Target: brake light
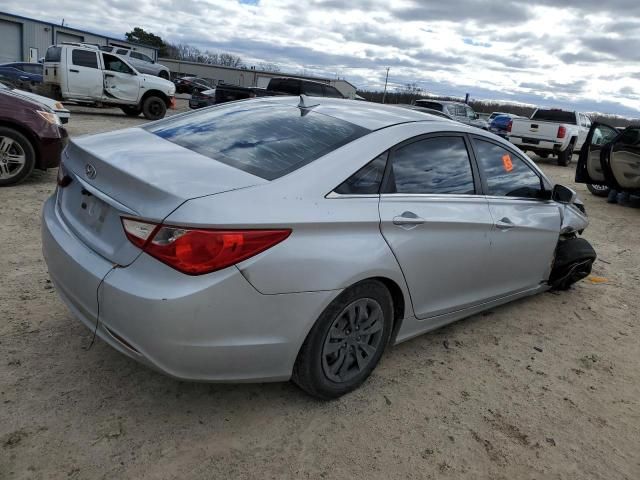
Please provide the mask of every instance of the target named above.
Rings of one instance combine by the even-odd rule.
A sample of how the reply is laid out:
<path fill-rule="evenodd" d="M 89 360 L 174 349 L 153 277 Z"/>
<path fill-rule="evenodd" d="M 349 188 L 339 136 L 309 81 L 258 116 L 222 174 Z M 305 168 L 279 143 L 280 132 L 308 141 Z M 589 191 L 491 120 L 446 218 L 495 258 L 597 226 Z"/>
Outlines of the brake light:
<path fill-rule="evenodd" d="M 57 178 L 57 185 L 62 188 L 63 188 L 69 185 L 72 181 L 72 177 L 68 175 L 66 170 L 62 161 L 61 161 L 58 167 Z"/>
<path fill-rule="evenodd" d="M 566 134 L 566 127 L 562 126 L 560 126 L 558 127 L 557 138 L 561 139 L 565 138 Z"/>
<path fill-rule="evenodd" d="M 122 223 L 127 237 L 131 242 L 156 259 L 181 272 L 190 275 L 199 275 L 213 272 L 231 266 L 256 255 L 272 247 L 286 239 L 291 233 L 290 229 L 258 230 L 251 229 L 241 230 L 225 230 L 199 229 L 150 223 L 128 218 L 122 218 Z"/>
<path fill-rule="evenodd" d="M 512 129 L 512 124 L 513 124 L 512 120 L 510 120 L 507 126 L 507 132 L 510 133 L 511 133 Z"/>

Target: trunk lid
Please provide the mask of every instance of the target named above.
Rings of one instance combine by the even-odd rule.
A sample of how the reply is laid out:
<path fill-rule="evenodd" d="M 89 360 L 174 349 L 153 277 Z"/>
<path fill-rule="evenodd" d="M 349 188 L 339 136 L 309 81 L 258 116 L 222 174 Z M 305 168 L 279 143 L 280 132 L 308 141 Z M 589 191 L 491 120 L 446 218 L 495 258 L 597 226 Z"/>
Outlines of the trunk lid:
<path fill-rule="evenodd" d="M 551 122 L 526 119 L 513 119 L 512 128 L 510 136 L 514 136 L 539 140 L 553 141 L 562 140 L 557 138 L 558 130 L 560 123 Z"/>
<path fill-rule="evenodd" d="M 65 173 L 73 179 L 68 186 L 58 189 L 57 201 L 60 213 L 66 225 L 92 250 L 116 264 L 126 266 L 136 258 L 140 251 L 126 239 L 121 222 L 121 216 L 136 217 L 159 222 L 184 202 L 190 199 L 247 187 L 267 181 L 174 144 L 142 129 L 134 128 L 72 140 L 64 153 L 63 162 Z"/>

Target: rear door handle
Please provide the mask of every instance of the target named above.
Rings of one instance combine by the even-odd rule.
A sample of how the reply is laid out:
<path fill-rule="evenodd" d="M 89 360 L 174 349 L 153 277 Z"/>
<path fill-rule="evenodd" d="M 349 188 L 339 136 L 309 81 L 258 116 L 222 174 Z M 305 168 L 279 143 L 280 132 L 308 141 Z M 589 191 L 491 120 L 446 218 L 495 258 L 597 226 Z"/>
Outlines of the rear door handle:
<path fill-rule="evenodd" d="M 423 218 L 419 217 L 414 213 L 409 211 L 405 211 L 401 216 L 395 216 L 393 219 L 393 224 L 401 226 L 404 225 L 417 225 L 425 223 L 425 221 Z"/>
<path fill-rule="evenodd" d="M 107 77 L 115 77 L 115 75 L 113 74 L 105 73 L 104 76 Z"/>
<path fill-rule="evenodd" d="M 501 230 L 508 230 L 515 227 L 516 226 L 509 218 L 505 217 L 503 217 L 503 218 L 495 223 L 496 227 Z"/>
<path fill-rule="evenodd" d="M 75 69 L 71 69 L 69 70 L 70 72 L 79 73 L 79 70 Z"/>

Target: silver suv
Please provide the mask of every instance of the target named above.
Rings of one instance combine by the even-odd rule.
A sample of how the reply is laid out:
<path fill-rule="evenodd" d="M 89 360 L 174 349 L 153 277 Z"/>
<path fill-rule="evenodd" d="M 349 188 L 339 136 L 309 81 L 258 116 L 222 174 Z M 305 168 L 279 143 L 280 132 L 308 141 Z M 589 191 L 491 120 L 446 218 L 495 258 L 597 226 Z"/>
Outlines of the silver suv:
<path fill-rule="evenodd" d="M 108 46 L 101 46 L 100 49 L 106 52 L 113 53 L 126 59 L 135 69 L 142 73 L 158 76 L 168 80 L 170 77 L 170 71 L 166 66 L 156 63 L 152 58 L 147 55 L 128 48 L 110 45 Z"/>
<path fill-rule="evenodd" d="M 418 106 L 433 109 L 447 114 L 455 120 L 465 124 L 486 130 L 490 127 L 486 120 L 481 119 L 477 113 L 468 105 L 460 102 L 427 100 L 416 100 L 414 105 Z"/>

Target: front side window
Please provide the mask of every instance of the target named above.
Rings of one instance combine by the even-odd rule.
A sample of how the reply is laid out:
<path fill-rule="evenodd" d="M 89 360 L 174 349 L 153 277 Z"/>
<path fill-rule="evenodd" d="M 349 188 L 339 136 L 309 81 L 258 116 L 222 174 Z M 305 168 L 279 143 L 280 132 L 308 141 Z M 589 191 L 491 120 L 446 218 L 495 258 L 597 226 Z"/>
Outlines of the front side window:
<path fill-rule="evenodd" d="M 388 152 L 384 152 L 359 170 L 350 177 L 334 190 L 336 193 L 346 195 L 364 195 L 379 194 L 381 183 L 387 163 Z"/>
<path fill-rule="evenodd" d="M 605 125 L 599 125 L 594 128 L 592 135 L 591 145 L 603 145 L 613 140 L 619 133 L 615 128 L 609 127 Z"/>
<path fill-rule="evenodd" d="M 121 55 L 126 56 L 129 51 L 130 50 L 124 49 L 119 49 L 115 52 L 119 55 Z"/>
<path fill-rule="evenodd" d="M 113 55 L 108 54 L 104 53 L 103 57 L 105 68 L 105 70 L 123 73 L 130 74 L 134 73 L 132 69 L 125 63 L 119 58 Z"/>
<path fill-rule="evenodd" d="M 487 194 L 491 196 L 506 196 L 532 198 L 541 198 L 542 188 L 541 178 L 521 159 L 503 147 L 493 143 L 478 139 L 474 139 L 474 145 L 479 166 L 486 178 L 488 190 Z"/>
<path fill-rule="evenodd" d="M 454 136 L 450 137 L 437 137 L 420 140 L 398 148 L 393 154 L 390 175 L 384 192 L 388 193 L 423 194 L 475 194 L 473 175 L 469 157 L 463 137 Z"/>
<path fill-rule="evenodd" d="M 80 66 L 89 68 L 93 68 L 98 69 L 97 53 L 93 51 L 82 50 L 78 49 L 74 49 L 72 52 L 72 64 L 76 66 Z"/>
<path fill-rule="evenodd" d="M 304 112 L 293 106 L 268 103 L 256 104 L 237 102 L 199 111 L 174 119 L 167 119 L 147 128 L 150 132 L 176 144 L 210 158 L 268 180 L 273 180 L 294 171 L 307 164 L 370 132 L 370 130 L 340 119 L 313 112 Z"/>
<path fill-rule="evenodd" d="M 292 95 L 300 95 L 300 85 L 298 81 L 294 80 L 272 80 L 269 85 L 269 90 Z"/>
<path fill-rule="evenodd" d="M 143 54 L 136 52 L 131 52 L 130 57 L 147 62 L 151 63 L 152 62 L 151 58 Z"/>

